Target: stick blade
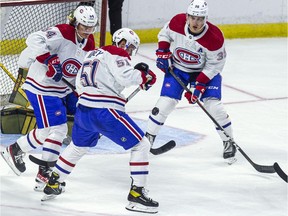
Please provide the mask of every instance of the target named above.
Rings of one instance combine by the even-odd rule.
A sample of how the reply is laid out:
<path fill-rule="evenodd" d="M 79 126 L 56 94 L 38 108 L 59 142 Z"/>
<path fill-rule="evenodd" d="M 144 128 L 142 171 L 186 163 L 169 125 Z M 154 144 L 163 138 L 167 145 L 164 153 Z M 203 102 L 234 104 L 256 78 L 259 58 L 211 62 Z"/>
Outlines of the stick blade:
<path fill-rule="evenodd" d="M 56 163 L 56 161 L 52 161 L 50 162 L 44 161 L 33 156 L 34 155 L 29 155 L 29 159 L 34 163 L 41 166 L 52 167 L 54 167 Z"/>
<path fill-rule="evenodd" d="M 288 179 L 287 175 L 281 168 L 277 162 L 275 162 L 274 165 L 273 165 L 276 172 L 284 181 L 288 183 Z"/>
<path fill-rule="evenodd" d="M 259 172 L 264 173 L 274 173 L 276 172 L 274 168 L 275 167 L 271 165 L 271 166 L 262 165 L 254 164 L 253 163 L 253 167 Z"/>
<path fill-rule="evenodd" d="M 171 150 L 172 149 L 176 146 L 176 142 L 173 140 L 171 140 L 162 146 L 158 148 L 154 149 L 151 148 L 150 151 L 153 155 L 159 155 Z"/>

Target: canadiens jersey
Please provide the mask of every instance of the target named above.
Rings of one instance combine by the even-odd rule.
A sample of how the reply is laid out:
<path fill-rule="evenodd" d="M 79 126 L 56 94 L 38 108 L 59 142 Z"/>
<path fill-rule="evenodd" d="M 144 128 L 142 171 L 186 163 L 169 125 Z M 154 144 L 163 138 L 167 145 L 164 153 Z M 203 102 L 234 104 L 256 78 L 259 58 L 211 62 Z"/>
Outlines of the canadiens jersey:
<path fill-rule="evenodd" d="M 57 54 L 60 60 L 62 67 L 63 77 L 73 85 L 75 85 L 75 80 L 77 73 L 81 66 L 84 58 L 88 51 L 95 49 L 94 37 L 91 34 L 88 39 L 84 39 L 81 43 L 77 41 L 76 32 L 75 28 L 68 24 L 60 24 L 43 31 L 38 31 L 29 35 L 26 41 L 27 47 L 20 55 L 18 63 L 20 68 L 29 68 L 26 80 L 22 86 L 22 88 L 28 90 L 33 93 L 41 95 L 64 97 L 72 90 L 65 84 L 62 81 L 56 82 L 51 78 L 47 77 L 46 74 L 48 67 L 44 64 L 38 61 L 38 57 L 49 52 L 52 55 Z"/>
<path fill-rule="evenodd" d="M 126 98 L 121 92 L 127 87 L 134 85 L 140 85 L 142 82 L 141 72 L 131 66 L 131 61 L 130 57 L 126 51 L 115 46 L 109 45 L 111 46 L 105 46 L 93 51 L 89 52 L 85 58 L 82 66 L 76 78 L 76 88 L 79 95 L 78 103 L 88 107 L 99 108 L 112 108 L 121 111 L 125 111 Z"/>
<path fill-rule="evenodd" d="M 159 48 L 169 48 L 167 47 L 161 47 L 161 43 L 165 42 L 171 44 L 173 51 L 173 66 L 185 72 L 191 73 L 196 72 L 202 72 L 210 79 L 222 71 L 225 63 L 226 55 L 224 43 L 224 38 L 222 33 L 220 29 L 214 25 L 208 22 L 205 25 L 204 31 L 200 35 L 194 36 L 188 32 L 188 25 L 186 21 L 186 14 L 178 14 L 171 19 L 160 31 L 158 35 Z"/>

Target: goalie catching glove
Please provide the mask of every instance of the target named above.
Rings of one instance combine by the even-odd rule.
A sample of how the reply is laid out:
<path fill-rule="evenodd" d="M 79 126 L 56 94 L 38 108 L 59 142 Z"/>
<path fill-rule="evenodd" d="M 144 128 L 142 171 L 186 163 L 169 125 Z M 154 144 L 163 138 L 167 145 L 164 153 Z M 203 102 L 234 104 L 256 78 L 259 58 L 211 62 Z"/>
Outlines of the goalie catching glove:
<path fill-rule="evenodd" d="M 145 63 L 141 62 L 134 66 L 134 69 L 136 69 L 140 71 L 141 72 L 142 82 L 140 85 L 141 89 L 147 91 L 151 86 L 155 84 L 156 80 L 156 75 L 150 70 L 148 65 Z"/>

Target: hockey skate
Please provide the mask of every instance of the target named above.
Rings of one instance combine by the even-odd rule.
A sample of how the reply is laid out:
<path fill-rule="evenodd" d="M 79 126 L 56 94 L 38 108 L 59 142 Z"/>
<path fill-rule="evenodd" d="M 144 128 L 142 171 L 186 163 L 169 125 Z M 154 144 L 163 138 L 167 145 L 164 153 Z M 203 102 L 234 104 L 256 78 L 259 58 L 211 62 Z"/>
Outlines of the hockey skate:
<path fill-rule="evenodd" d="M 21 175 L 21 173 L 25 172 L 26 168 L 25 164 L 23 160 L 25 153 L 22 151 L 17 142 L 15 142 L 15 143 L 9 146 L 4 149 L 2 149 L 1 154 L 3 158 L 16 175 Z"/>
<path fill-rule="evenodd" d="M 49 167 L 41 166 L 39 166 L 39 170 L 35 179 L 36 183 L 34 189 L 36 191 L 42 192 L 44 188 L 48 182 L 50 175 L 52 171 Z"/>
<path fill-rule="evenodd" d="M 58 180 L 59 179 L 59 175 L 55 172 L 52 172 L 47 184 L 43 190 L 45 194 L 41 200 L 41 201 L 45 201 L 56 198 L 56 197 L 65 191 L 65 182 L 60 183 Z"/>
<path fill-rule="evenodd" d="M 146 213 L 157 213 L 158 211 L 158 206 L 159 206 L 158 202 L 152 200 L 151 198 L 147 197 L 147 192 L 145 188 L 143 187 L 138 187 L 134 185 L 133 185 L 129 193 L 128 198 L 129 203 L 126 207 L 127 210 L 132 211 Z"/>
<path fill-rule="evenodd" d="M 231 165 L 232 164 L 236 162 L 238 160 L 235 157 L 236 151 L 236 147 L 232 144 L 234 143 L 233 139 L 231 139 L 227 141 L 223 141 L 224 150 L 223 151 L 223 157 L 227 162 L 227 163 Z"/>

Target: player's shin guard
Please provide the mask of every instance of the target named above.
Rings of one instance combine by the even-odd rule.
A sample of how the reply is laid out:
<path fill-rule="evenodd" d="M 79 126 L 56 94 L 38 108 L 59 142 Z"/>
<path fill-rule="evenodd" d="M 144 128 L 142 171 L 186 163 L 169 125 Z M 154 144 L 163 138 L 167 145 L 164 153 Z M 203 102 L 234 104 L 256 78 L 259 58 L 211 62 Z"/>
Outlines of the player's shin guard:
<path fill-rule="evenodd" d="M 130 166 L 130 173 L 135 185 L 140 186 L 145 186 L 148 173 L 150 173 L 148 171 L 149 161 L 148 160 L 150 148 L 150 144 L 147 138 L 144 136 L 140 142 L 131 149 Z"/>
<path fill-rule="evenodd" d="M 42 159 L 46 161 L 53 161 L 57 160 L 61 149 L 62 143 L 67 134 L 68 130 L 67 124 L 65 122 L 64 124 L 53 126 L 49 128 L 49 133 L 47 137 L 45 139 L 43 144 L 43 148 Z"/>
<path fill-rule="evenodd" d="M 75 145 L 72 141 L 61 154 L 55 166 L 54 170 L 58 173 L 59 173 L 59 181 L 62 182 L 65 180 L 72 171 L 77 163 L 82 157 L 82 156 L 86 154 L 89 149 L 89 147 L 80 147 Z"/>
<path fill-rule="evenodd" d="M 221 129 L 216 127 L 216 129 L 219 135 L 223 141 L 226 141 L 233 137 L 233 134 L 231 120 L 224 107 L 221 101 L 215 98 L 205 98 L 204 101 L 204 106 L 205 108 L 218 123 L 222 126 L 225 131 L 229 136 L 228 138 L 221 130 Z"/>
<path fill-rule="evenodd" d="M 17 142 L 22 150 L 24 151 L 22 152 L 29 152 L 40 147 L 42 147 L 45 137 L 46 136 L 48 135 L 48 130 L 46 129 L 34 129 L 24 136 L 20 137 L 17 141 Z"/>
<path fill-rule="evenodd" d="M 158 211 L 157 209 L 159 205 L 158 202 L 154 201 L 147 196 L 148 191 L 145 189 L 146 181 L 148 173 L 148 167 L 149 163 L 148 160 L 150 148 L 150 144 L 147 138 L 144 136 L 140 142 L 135 146 L 131 150 L 130 168 L 132 181 L 130 191 L 127 198 L 129 203 L 126 207 L 127 210 L 139 212 L 152 213 L 157 213 Z"/>
<path fill-rule="evenodd" d="M 228 114 L 227 113 L 221 101 L 217 99 L 213 98 L 207 98 L 205 99 L 204 100 L 204 106 L 207 110 L 212 116 L 222 127 L 225 131 L 225 133 L 229 135 L 227 136 L 225 135 L 223 131 L 219 128 L 215 127 L 219 135 L 223 141 L 223 146 L 224 148 L 223 153 L 223 157 L 224 159 L 228 159 L 228 163 L 231 164 L 235 162 L 237 160 L 235 159 L 236 147 L 232 144 L 234 143 L 233 138 L 232 124 Z"/>
<path fill-rule="evenodd" d="M 175 108 L 178 102 L 178 100 L 172 98 L 161 96 L 158 100 L 155 106 L 152 110 L 149 117 L 147 127 L 147 133 L 153 136 L 156 136 L 158 133 L 161 127 L 165 122 L 168 116 Z M 153 144 L 152 142 L 151 145 Z"/>

